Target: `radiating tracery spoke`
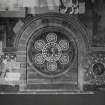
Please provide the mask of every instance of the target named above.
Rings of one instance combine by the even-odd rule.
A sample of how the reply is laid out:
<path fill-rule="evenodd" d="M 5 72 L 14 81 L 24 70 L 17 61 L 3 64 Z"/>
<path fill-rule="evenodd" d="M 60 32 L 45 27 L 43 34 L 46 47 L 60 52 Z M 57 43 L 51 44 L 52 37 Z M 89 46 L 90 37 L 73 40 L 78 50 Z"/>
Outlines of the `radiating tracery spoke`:
<path fill-rule="evenodd" d="M 38 53 L 40 54 L 36 54 L 34 58 L 34 62 L 37 64 L 44 64 L 45 60 L 42 55 L 43 54 Z"/>
<path fill-rule="evenodd" d="M 55 62 L 47 62 L 47 70 L 50 71 L 56 71 L 57 69 L 57 63 Z"/>
<path fill-rule="evenodd" d="M 56 42 L 57 40 L 57 35 L 54 33 L 49 33 L 46 37 L 47 42 Z"/>
<path fill-rule="evenodd" d="M 63 51 L 64 49 L 64 51 L 69 49 L 69 42 L 66 40 L 61 40 L 59 43 L 60 46 Z"/>
<path fill-rule="evenodd" d="M 34 45 L 35 49 L 39 51 L 43 51 L 42 50 L 45 45 L 45 44 L 44 40 L 37 40 Z"/>
<path fill-rule="evenodd" d="M 63 64 L 68 64 L 69 62 L 69 55 L 67 54 L 62 54 L 61 58 L 59 60 L 60 63 Z"/>

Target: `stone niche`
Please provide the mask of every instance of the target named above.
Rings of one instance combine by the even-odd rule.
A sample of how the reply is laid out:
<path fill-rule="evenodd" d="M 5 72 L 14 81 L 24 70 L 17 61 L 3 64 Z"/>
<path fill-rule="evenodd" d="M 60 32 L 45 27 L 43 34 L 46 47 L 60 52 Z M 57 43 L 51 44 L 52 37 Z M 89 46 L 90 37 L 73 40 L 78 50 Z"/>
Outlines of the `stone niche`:
<path fill-rule="evenodd" d="M 20 69 L 21 75 L 21 82 L 20 86 L 21 91 L 28 90 L 39 91 L 43 90 L 48 91 L 48 90 L 55 91 L 80 91 L 80 87 L 82 90 L 82 85 L 80 81 L 83 79 L 82 76 L 79 76 L 81 71 L 82 73 L 84 69 L 81 69 L 82 67 L 83 60 L 87 53 L 88 45 L 87 34 L 88 34 L 86 30 L 83 26 L 78 23 L 77 19 L 71 16 L 69 17 L 65 15 L 58 14 L 52 13 L 47 14 L 41 15 L 37 17 L 33 17 L 26 21 L 26 23 L 22 26 L 15 39 L 14 45 L 17 50 L 16 55 L 17 53 L 17 62 L 21 62 L 21 71 Z"/>

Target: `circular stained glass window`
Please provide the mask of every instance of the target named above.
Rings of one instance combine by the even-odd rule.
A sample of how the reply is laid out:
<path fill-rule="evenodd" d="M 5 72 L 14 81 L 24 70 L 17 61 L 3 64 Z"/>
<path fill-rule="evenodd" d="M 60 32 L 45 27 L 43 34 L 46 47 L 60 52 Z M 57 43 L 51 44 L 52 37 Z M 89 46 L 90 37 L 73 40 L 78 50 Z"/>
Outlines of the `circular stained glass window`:
<path fill-rule="evenodd" d="M 34 67 L 40 74 L 48 76 L 54 77 L 63 73 L 66 71 L 68 71 L 73 62 L 74 62 L 76 54 L 76 46 L 75 41 L 73 41 L 72 37 L 67 35 L 66 33 L 62 31 L 52 27 L 53 28 L 49 28 L 43 29 L 43 33 L 42 31 L 38 33 L 37 34 L 39 35 L 34 35 L 33 33 L 33 37 L 32 37 L 30 42 L 30 46 L 28 50 L 28 53 L 29 59 Z"/>

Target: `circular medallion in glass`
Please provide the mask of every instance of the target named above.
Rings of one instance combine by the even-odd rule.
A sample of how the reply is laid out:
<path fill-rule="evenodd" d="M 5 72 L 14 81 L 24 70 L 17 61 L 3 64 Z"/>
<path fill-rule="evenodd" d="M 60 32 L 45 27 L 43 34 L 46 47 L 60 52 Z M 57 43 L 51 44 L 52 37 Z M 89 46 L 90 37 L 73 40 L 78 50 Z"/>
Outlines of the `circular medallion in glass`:
<path fill-rule="evenodd" d="M 34 46 L 36 50 L 41 51 L 43 48 L 45 44 L 44 40 L 37 40 L 34 45 Z"/>
<path fill-rule="evenodd" d="M 69 49 L 69 42 L 66 40 L 61 40 L 59 43 L 60 46 L 63 51 L 64 49 L 64 51 Z"/>
<path fill-rule="evenodd" d="M 58 60 L 59 60 L 59 59 L 61 56 L 61 47 L 56 43 L 47 43 L 44 47 L 42 51 L 43 56 L 46 60 L 50 62 L 54 62 Z"/>
<path fill-rule="evenodd" d="M 47 70 L 50 71 L 56 71 L 57 69 L 57 63 L 55 62 L 48 62 L 47 65 Z"/>
<path fill-rule="evenodd" d="M 61 58 L 59 60 L 60 63 L 63 64 L 68 64 L 69 62 L 69 55 L 67 54 L 62 54 Z"/>
<path fill-rule="evenodd" d="M 37 54 L 35 55 L 34 60 L 35 64 L 44 64 L 45 60 L 42 55 L 43 54 L 38 53 L 40 54 Z"/>
<path fill-rule="evenodd" d="M 56 42 L 57 40 L 57 35 L 54 33 L 49 33 L 46 37 L 47 42 Z"/>

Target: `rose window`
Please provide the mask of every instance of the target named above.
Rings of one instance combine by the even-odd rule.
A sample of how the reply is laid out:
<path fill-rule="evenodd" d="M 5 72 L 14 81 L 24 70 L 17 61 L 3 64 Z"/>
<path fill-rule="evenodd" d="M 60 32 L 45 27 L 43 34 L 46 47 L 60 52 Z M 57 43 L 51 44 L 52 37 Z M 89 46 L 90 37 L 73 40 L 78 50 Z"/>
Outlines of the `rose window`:
<path fill-rule="evenodd" d="M 42 34 L 37 37 L 33 38 L 33 42 L 32 40 L 31 43 L 30 47 L 28 51 L 29 55 L 29 58 L 33 65 L 35 69 L 35 70 L 40 71 L 38 72 L 49 76 L 53 76 L 63 73 L 67 70 L 69 70 L 69 68 L 73 62 L 73 61 L 75 57 L 75 48 L 74 44 L 75 45 L 73 41 L 70 40 L 72 39 L 68 37 L 60 32 L 46 32 L 44 33 L 40 33 Z M 62 36 L 64 37 L 61 37 Z"/>

